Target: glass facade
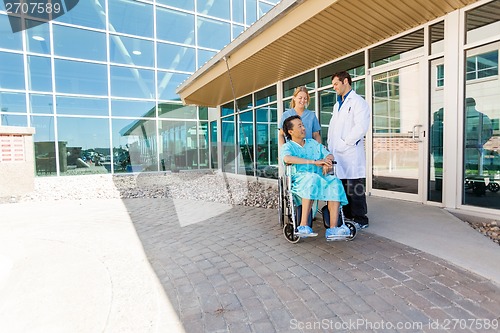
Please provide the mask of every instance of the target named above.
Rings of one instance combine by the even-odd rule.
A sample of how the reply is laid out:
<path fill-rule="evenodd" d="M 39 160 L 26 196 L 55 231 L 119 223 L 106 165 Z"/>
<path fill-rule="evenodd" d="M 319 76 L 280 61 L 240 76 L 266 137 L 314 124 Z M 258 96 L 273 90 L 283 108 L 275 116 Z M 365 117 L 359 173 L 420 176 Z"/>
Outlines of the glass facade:
<path fill-rule="evenodd" d="M 37 130 L 34 138 L 37 176 L 172 170 L 217 167 L 217 122 L 208 122 L 207 109 L 202 107 L 184 107 L 175 92 L 176 87 L 186 79 L 221 49 L 280 1 L 274 0 L 225 0 L 215 1 L 185 0 L 97 0 L 81 1 L 72 10 L 52 21 L 44 22 L 34 17 L 25 18 L 26 30 L 13 34 L 3 2 L 0 11 L 0 125 L 31 126 Z M 232 127 L 223 122 L 222 129 L 228 133 L 224 140 L 235 140 L 233 133 L 236 126 L 233 118 Z M 255 127 L 253 118 L 243 129 L 252 133 L 252 141 Z M 22 22 L 20 17 L 10 17 L 14 21 Z M 213 147 L 211 164 L 209 147 Z M 221 153 L 230 153 L 223 147 Z"/>

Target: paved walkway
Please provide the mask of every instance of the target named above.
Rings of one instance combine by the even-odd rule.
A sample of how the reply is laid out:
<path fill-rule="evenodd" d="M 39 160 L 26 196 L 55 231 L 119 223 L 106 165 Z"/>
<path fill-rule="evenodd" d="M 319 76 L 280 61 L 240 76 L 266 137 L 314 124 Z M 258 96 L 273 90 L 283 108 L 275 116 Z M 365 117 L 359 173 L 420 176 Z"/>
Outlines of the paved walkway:
<path fill-rule="evenodd" d="M 324 238 L 306 239 L 296 244 L 289 244 L 279 230 L 276 211 L 272 210 L 181 200 L 149 199 L 63 201 L 55 203 L 25 203 L 0 205 L 0 332 L 303 332 L 339 331 L 344 332 L 494 332 L 500 316 L 499 247 L 441 209 L 398 201 L 369 197 L 371 226 L 352 242 L 327 243 Z M 322 237 L 325 229 L 317 227 Z"/>

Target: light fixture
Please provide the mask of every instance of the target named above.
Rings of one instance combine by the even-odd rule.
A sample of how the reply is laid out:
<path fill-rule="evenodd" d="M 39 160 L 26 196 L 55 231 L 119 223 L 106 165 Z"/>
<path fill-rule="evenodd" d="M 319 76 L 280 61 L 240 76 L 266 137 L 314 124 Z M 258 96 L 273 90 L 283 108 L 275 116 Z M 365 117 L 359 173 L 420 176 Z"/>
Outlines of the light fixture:
<path fill-rule="evenodd" d="M 138 50 L 134 50 L 132 53 L 135 55 L 141 55 L 142 53 L 142 52 Z"/>
<path fill-rule="evenodd" d="M 32 37 L 34 40 L 41 41 L 46 41 L 44 40 L 46 39 L 41 36 L 35 35 Z"/>

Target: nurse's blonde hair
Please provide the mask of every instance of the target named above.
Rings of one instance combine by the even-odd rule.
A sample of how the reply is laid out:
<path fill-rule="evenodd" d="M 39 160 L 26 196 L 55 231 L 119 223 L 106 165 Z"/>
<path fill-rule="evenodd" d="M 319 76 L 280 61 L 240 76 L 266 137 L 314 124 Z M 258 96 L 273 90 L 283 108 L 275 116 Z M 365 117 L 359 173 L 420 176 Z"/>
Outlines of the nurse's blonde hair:
<path fill-rule="evenodd" d="M 296 88 L 293 94 L 293 96 L 290 102 L 290 108 L 294 108 L 295 106 L 295 102 L 294 98 L 301 92 L 305 92 L 307 96 L 307 100 L 306 107 L 306 109 L 308 105 L 310 100 L 310 96 L 308 92 L 308 89 L 304 86 L 300 86 Z"/>

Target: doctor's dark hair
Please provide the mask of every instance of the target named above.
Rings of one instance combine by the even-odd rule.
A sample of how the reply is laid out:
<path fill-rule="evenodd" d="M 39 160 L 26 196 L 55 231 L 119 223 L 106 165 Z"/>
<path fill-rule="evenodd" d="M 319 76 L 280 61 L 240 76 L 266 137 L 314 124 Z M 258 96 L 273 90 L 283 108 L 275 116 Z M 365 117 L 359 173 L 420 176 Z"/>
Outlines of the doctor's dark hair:
<path fill-rule="evenodd" d="M 341 80 L 342 84 L 347 77 L 348 81 L 349 85 L 352 85 L 352 79 L 349 73 L 345 71 L 340 71 L 342 72 L 337 72 L 332 75 L 332 82 L 335 77 L 339 77 L 338 78 L 340 82 Z"/>
<path fill-rule="evenodd" d="M 284 123 L 283 124 L 283 131 L 285 135 L 288 140 L 291 140 L 291 135 L 288 131 L 293 129 L 293 125 L 292 121 L 296 119 L 302 120 L 301 119 L 301 117 L 297 115 L 293 115 L 285 119 Z"/>

